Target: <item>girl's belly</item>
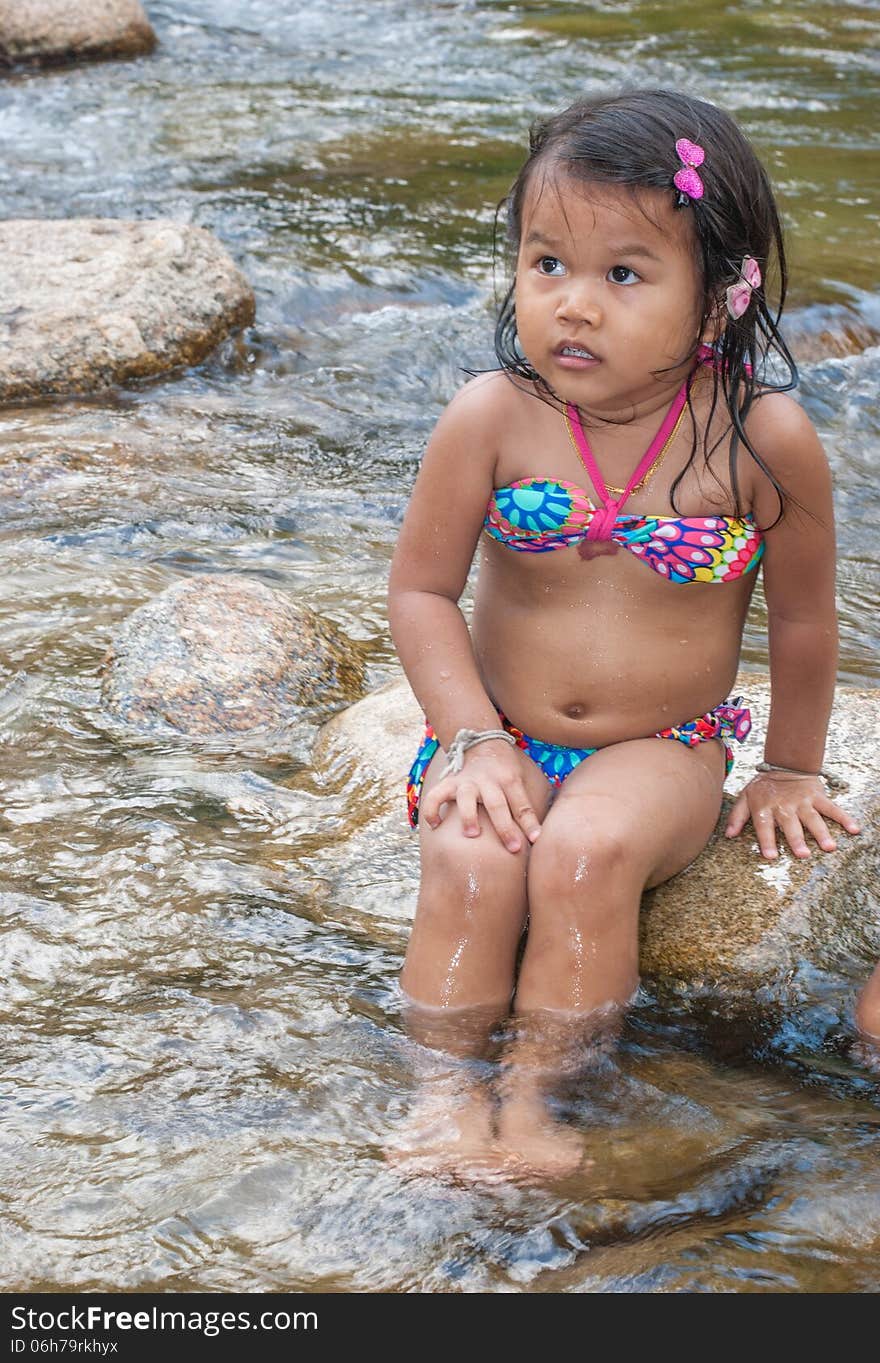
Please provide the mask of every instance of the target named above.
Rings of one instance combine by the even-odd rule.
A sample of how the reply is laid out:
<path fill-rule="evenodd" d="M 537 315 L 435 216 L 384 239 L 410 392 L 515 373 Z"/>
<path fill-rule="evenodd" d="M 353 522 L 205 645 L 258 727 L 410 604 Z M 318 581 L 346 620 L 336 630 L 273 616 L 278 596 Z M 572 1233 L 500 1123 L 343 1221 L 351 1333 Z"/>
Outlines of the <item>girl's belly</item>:
<path fill-rule="evenodd" d="M 744 618 L 754 581 L 722 585 L 642 583 L 643 591 L 629 590 L 630 572 L 592 577 L 590 593 L 574 596 L 563 587 L 538 583 L 539 590 L 504 591 L 506 574 L 482 574 L 477 589 L 472 628 L 476 656 L 488 694 L 516 726 L 534 737 L 568 746 L 595 747 L 643 736 L 696 717 L 724 700 L 735 682 Z M 643 577 L 647 569 L 636 562 L 631 566 Z"/>

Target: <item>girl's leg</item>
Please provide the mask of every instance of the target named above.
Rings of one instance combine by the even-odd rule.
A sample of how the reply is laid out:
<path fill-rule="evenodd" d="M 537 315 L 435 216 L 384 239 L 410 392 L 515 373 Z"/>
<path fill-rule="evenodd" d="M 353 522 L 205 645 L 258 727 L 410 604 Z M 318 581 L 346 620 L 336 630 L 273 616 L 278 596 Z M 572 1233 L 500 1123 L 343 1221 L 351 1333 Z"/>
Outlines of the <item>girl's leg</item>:
<path fill-rule="evenodd" d="M 642 890 L 667 880 L 695 859 L 708 840 L 719 818 L 725 758 L 721 744 L 713 741 L 689 748 L 677 741 L 650 738 L 621 743 L 601 750 L 581 764 L 563 785 L 534 847 L 528 874 L 530 930 L 516 995 L 517 1013 L 540 1009 L 563 1010 L 585 1015 L 602 1008 L 625 1006 L 638 985 L 637 930 Z"/>
<path fill-rule="evenodd" d="M 494 1147 L 492 1101 L 485 1086 L 466 1064 L 485 1055 L 493 1028 L 509 1013 L 517 951 L 526 918 L 526 875 L 530 846 L 525 839 L 522 851 L 513 855 L 501 844 L 484 811 L 479 810 L 480 837 L 464 837 L 457 809 L 449 806 L 436 830 L 420 824 L 421 883 L 415 919 L 400 984 L 406 997 L 405 1022 L 411 1037 L 439 1054 L 422 1057 L 421 1091 L 418 1103 L 392 1154 L 431 1167 L 498 1166 L 504 1159 Z M 522 753 L 523 778 L 534 808 L 541 817 L 549 804 L 551 789 L 542 772 Z M 439 751 L 426 772 L 423 794 L 431 789 L 446 761 Z"/>
<path fill-rule="evenodd" d="M 497 1017 L 506 1013 L 513 990 L 516 953 L 527 914 L 526 878 L 530 846 L 526 839 L 520 853 L 511 853 L 502 845 L 483 809 L 479 809 L 480 836 L 464 837 L 457 808 L 447 805 L 444 817 L 436 830 L 420 823 L 421 880 L 415 919 L 400 984 L 408 999 L 424 1008 L 444 1010 L 444 1030 L 453 1010 L 498 1009 Z M 543 817 L 550 801 L 551 787 L 532 760 L 519 752 L 527 792 L 539 817 Z M 431 790 L 446 762 L 445 755 L 438 751 L 426 772 L 422 795 Z"/>
<path fill-rule="evenodd" d="M 691 748 L 672 740 L 644 739 L 612 745 L 591 756 L 567 779 L 542 826 L 542 834 L 532 849 L 527 879 L 530 925 L 515 998 L 518 1033 L 508 1055 L 501 1128 L 503 1142 L 532 1164 L 561 1169 L 574 1160 L 579 1150 L 572 1134 L 549 1120 L 544 1099 L 548 1082 L 580 1067 L 594 1044 L 615 1027 L 638 985 L 638 917 L 642 891 L 667 879 L 688 865 L 704 847 L 717 822 L 724 776 L 724 755 L 721 744 L 713 741 Z"/>

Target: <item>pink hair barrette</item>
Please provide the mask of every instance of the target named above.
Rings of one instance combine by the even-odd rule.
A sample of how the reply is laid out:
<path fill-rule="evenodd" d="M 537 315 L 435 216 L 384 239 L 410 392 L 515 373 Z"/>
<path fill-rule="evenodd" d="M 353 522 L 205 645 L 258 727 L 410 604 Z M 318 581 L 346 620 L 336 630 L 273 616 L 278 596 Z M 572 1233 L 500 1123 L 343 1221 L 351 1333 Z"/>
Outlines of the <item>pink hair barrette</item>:
<path fill-rule="evenodd" d="M 726 293 L 727 309 L 730 316 L 736 320 L 744 314 L 750 305 L 753 289 L 759 287 L 762 281 L 761 271 L 756 261 L 751 256 L 745 256 L 740 269 L 740 277 L 737 282 L 727 288 Z"/>
<path fill-rule="evenodd" d="M 675 144 L 676 153 L 684 165 L 674 174 L 673 183 L 678 190 L 692 200 L 702 198 L 704 191 L 703 183 L 696 169 L 705 161 L 705 152 L 703 148 L 686 138 L 679 138 Z"/>

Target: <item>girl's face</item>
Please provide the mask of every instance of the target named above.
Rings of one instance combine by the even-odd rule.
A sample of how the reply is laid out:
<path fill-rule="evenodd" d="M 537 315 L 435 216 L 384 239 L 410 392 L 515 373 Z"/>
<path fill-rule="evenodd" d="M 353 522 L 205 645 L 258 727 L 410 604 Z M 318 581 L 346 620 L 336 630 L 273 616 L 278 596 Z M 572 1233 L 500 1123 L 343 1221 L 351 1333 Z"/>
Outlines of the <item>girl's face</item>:
<path fill-rule="evenodd" d="M 551 178 L 537 174 L 526 192 L 515 280 L 515 308 L 520 347 L 530 363 L 560 398 L 609 417 L 640 407 L 647 410 L 680 385 L 690 368 L 690 361 L 659 377 L 654 376 L 694 350 L 702 313 L 700 278 L 683 212 L 674 208 L 670 196 L 660 191 L 642 190 L 639 202 L 615 186 L 584 184 L 558 173 Z"/>

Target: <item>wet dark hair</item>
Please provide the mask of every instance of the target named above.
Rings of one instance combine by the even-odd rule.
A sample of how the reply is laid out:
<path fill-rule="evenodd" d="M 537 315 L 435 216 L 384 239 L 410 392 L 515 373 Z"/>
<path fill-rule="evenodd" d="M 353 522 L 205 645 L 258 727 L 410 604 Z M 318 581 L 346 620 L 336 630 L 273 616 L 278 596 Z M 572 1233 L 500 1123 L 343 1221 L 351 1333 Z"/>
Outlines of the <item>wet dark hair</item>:
<path fill-rule="evenodd" d="M 769 179 L 749 141 L 731 117 L 708 102 L 669 90 L 651 89 L 583 99 L 558 114 L 532 125 L 529 155 L 499 211 L 506 210 L 508 245 L 515 259 L 520 241 L 524 201 L 538 171 L 560 172 L 587 185 L 604 184 L 630 189 L 637 203 L 639 190 L 668 191 L 677 210 L 688 215 L 693 226 L 695 259 L 702 276 L 703 310 L 691 349 L 672 368 L 696 357 L 704 327 L 716 321 L 713 395 L 707 430 L 722 397 L 731 420 L 730 475 L 737 516 L 741 513 L 735 453 L 740 442 L 773 484 L 779 497 L 779 520 L 790 496 L 774 477 L 745 433 L 745 420 L 759 391 L 789 391 L 798 385 L 797 368 L 778 328 L 787 290 L 787 271 L 782 228 Z M 518 348 L 514 282 L 502 301 L 495 331 L 495 353 L 507 373 L 528 379 L 549 396 L 556 396 Z M 705 189 L 702 198 L 692 200 L 674 187 L 673 176 L 683 167 L 674 144 L 683 137 L 705 148 L 705 159 L 697 171 Z M 743 316 L 735 320 L 726 313 L 724 291 L 738 280 L 742 263 L 747 255 L 757 261 L 763 278 Z M 696 420 L 691 455 L 671 486 L 673 508 L 676 490 L 697 453 Z M 772 314 L 766 292 L 769 277 L 778 303 Z M 713 451 L 704 448 L 706 466 Z"/>

